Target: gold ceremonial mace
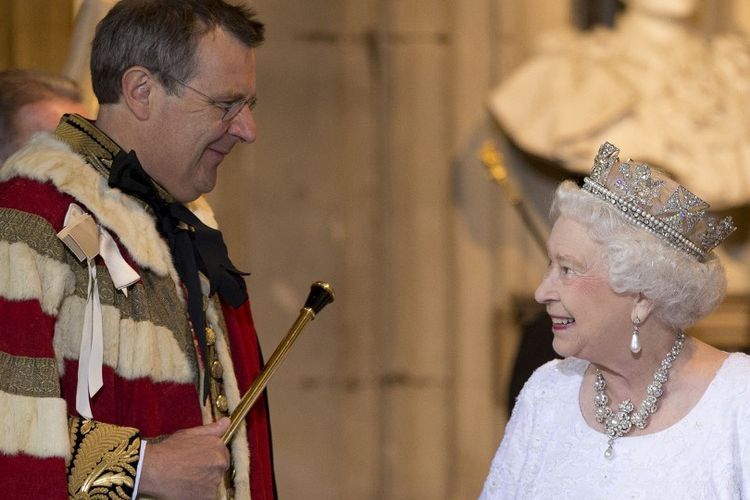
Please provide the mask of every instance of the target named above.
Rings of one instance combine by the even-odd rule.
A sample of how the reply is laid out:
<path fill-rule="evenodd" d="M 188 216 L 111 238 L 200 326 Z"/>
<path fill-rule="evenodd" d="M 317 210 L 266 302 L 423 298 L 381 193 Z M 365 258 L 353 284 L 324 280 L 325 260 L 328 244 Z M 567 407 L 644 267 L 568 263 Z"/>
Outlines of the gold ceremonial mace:
<path fill-rule="evenodd" d="M 327 282 L 316 282 L 311 285 L 311 289 L 304 306 L 301 310 L 298 317 L 272 355 L 259 375 L 242 398 L 230 416 L 231 424 L 222 437 L 224 444 L 228 444 L 239 426 L 266 386 L 269 380 L 290 349 L 305 326 L 310 321 L 328 304 L 334 301 L 334 293 L 332 288 Z"/>
<path fill-rule="evenodd" d="M 525 204 L 523 199 L 519 193 L 518 189 L 509 176 L 508 170 L 502 152 L 497 149 L 491 139 L 484 142 L 480 152 L 480 158 L 487 170 L 487 173 L 491 180 L 500 186 L 504 192 L 510 203 L 515 209 L 519 215 L 544 255 L 547 253 L 546 237 L 542 233 L 538 227 Z"/>

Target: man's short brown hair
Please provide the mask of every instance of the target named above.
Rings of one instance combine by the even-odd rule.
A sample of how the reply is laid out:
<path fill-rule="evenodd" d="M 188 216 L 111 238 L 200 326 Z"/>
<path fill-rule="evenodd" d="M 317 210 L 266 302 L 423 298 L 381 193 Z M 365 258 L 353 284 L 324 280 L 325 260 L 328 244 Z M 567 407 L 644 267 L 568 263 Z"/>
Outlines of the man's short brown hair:
<path fill-rule="evenodd" d="M 223 29 L 249 48 L 258 47 L 264 40 L 264 25 L 255 19 L 255 13 L 250 9 L 229 4 L 222 0 L 123 0 L 114 6 L 104 19 L 98 25 L 92 47 L 91 70 L 94 93 L 101 104 L 118 103 L 121 92 L 121 77 L 127 69 L 134 66 L 142 66 L 154 73 L 170 94 L 178 94 L 177 80 L 190 81 L 196 68 L 195 54 L 201 37 L 217 28 Z"/>

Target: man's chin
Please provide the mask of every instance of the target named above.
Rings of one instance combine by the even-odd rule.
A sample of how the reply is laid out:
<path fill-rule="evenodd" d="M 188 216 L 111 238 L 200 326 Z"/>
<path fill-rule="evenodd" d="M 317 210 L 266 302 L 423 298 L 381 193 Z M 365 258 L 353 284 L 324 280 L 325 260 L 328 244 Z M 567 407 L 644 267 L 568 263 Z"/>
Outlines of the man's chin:
<path fill-rule="evenodd" d="M 191 186 L 194 196 L 193 200 L 199 196 L 207 194 L 214 190 L 217 184 L 218 178 L 218 169 L 222 159 L 208 157 L 204 155 L 195 173 Z"/>
<path fill-rule="evenodd" d="M 195 195 L 191 201 L 199 197 L 207 194 L 213 191 L 216 186 L 217 182 L 216 176 L 212 176 L 214 177 L 210 179 L 204 179 L 202 183 L 196 186 Z"/>
<path fill-rule="evenodd" d="M 179 202 L 184 204 L 192 202 L 213 190 L 215 183 L 203 183 L 198 184 L 193 183 L 189 188 L 174 193 L 170 192 L 174 199 Z"/>

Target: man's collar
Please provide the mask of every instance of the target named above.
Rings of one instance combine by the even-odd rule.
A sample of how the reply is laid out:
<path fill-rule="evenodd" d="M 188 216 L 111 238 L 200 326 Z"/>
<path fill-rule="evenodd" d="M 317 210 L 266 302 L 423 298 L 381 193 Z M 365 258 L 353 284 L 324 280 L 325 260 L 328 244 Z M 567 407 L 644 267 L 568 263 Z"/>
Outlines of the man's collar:
<path fill-rule="evenodd" d="M 92 122 L 76 114 L 64 114 L 54 133 L 57 138 L 67 144 L 76 153 L 80 155 L 102 175 L 106 178 L 109 178 L 112 162 L 115 156 L 122 151 L 121 147 L 116 143 Z M 166 201 L 171 202 L 175 199 L 158 183 L 152 179 L 151 181 L 161 196 Z"/>
<path fill-rule="evenodd" d="M 77 114 L 66 114 L 62 118 L 54 133 L 56 137 L 67 144 L 76 153 L 80 155 L 102 175 L 108 178 L 113 158 L 121 151 L 120 147 L 102 131 L 91 122 Z"/>

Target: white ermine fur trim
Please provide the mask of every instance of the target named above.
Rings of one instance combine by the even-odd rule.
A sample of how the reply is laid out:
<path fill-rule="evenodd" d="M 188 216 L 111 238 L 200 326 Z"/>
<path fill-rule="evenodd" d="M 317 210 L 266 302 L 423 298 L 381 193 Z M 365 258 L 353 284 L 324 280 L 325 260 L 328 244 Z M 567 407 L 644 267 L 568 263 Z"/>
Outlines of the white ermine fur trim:
<path fill-rule="evenodd" d="M 156 325 L 149 321 L 135 321 L 129 318 L 122 318 L 119 309 L 109 305 L 102 305 L 103 337 L 104 345 L 103 364 L 113 368 L 118 375 L 126 379 L 133 379 L 147 377 L 156 382 L 193 383 L 193 373 L 190 363 L 176 341 L 172 332 L 165 327 Z M 63 302 L 56 324 L 53 344 L 60 373 L 64 371 L 64 359 L 78 360 L 80 352 L 80 346 L 86 300 L 77 296 L 69 296 Z"/>
<path fill-rule="evenodd" d="M 9 243 L 5 241 L 0 241 L 0 297 L 12 300 L 23 300 L 36 299 L 40 304 L 42 311 L 46 314 L 56 316 L 64 296 L 72 292 L 75 286 L 75 279 L 73 274 L 67 266 L 54 259 L 39 254 L 25 243 L 21 242 Z"/>
<path fill-rule="evenodd" d="M 116 235 L 139 266 L 149 268 L 159 276 L 170 275 L 175 283 L 178 297 L 185 304 L 183 289 L 178 285 L 181 281 L 174 267 L 168 246 L 157 230 L 152 216 L 133 198 L 107 185 L 107 180 L 70 149 L 67 145 L 48 133 L 36 134 L 29 143 L 10 158 L 0 168 L 0 182 L 17 176 L 54 184 L 57 189 L 72 196 L 89 210 L 97 221 Z M 201 197 L 186 205 L 199 219 L 212 228 L 219 228 L 213 212 L 205 198 Z"/>
<path fill-rule="evenodd" d="M 92 212 L 97 221 L 117 235 L 139 266 L 151 269 L 159 276 L 170 274 L 175 275 L 168 247 L 157 231 L 152 216 L 134 199 L 118 190 L 108 187 L 107 180 L 89 165 L 79 156 L 71 151 L 67 145 L 48 134 L 38 134 L 0 168 L 0 182 L 15 177 L 22 177 L 43 182 L 51 182 L 62 192 L 70 195 L 83 204 L 86 210 Z"/>
<path fill-rule="evenodd" d="M 218 229 L 218 225 L 213 212 L 205 197 L 201 196 L 195 200 L 186 204 L 186 207 L 191 211 L 206 225 L 214 229 Z"/>
<path fill-rule="evenodd" d="M 65 400 L 58 398 L 39 398 L 15 395 L 0 391 L 0 453 L 12 455 L 21 453 L 37 457 L 59 457 L 68 460 L 70 452 L 69 432 L 67 426 L 67 408 Z"/>

